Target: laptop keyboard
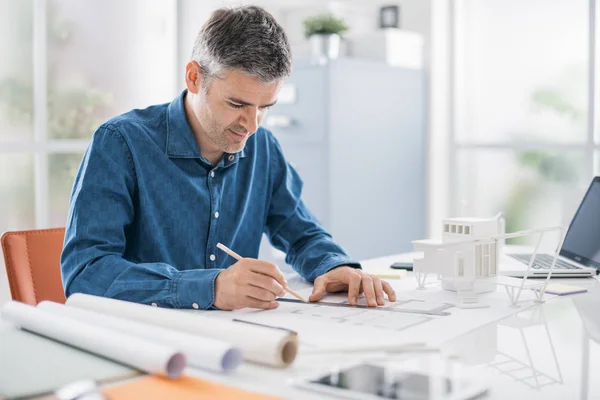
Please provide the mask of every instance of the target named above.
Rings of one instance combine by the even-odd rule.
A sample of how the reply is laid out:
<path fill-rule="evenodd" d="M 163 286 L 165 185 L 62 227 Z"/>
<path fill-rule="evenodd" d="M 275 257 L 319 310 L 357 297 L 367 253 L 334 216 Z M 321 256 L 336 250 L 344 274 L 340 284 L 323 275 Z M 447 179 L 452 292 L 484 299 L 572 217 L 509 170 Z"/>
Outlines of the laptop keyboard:
<path fill-rule="evenodd" d="M 532 269 L 550 269 L 551 265 L 553 261 L 554 257 L 548 254 L 538 254 L 535 259 L 535 263 L 532 267 Z M 581 269 L 581 268 L 570 264 L 560 259 L 557 259 L 554 269 Z M 530 261 L 532 254 L 507 254 L 510 256 L 523 263 L 528 265 Z"/>

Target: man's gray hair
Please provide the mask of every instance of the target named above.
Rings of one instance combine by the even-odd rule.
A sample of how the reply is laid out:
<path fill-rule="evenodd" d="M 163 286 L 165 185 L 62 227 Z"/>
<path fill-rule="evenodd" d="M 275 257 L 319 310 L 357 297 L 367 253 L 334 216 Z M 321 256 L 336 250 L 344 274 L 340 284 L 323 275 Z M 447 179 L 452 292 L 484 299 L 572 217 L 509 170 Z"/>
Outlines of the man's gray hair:
<path fill-rule="evenodd" d="M 192 60 L 196 61 L 202 69 L 205 76 L 205 83 L 210 84 L 210 78 L 217 76 L 225 69 L 236 69 L 255 77 L 261 82 L 266 83 L 289 76 L 291 69 L 291 51 L 285 32 L 272 15 L 259 6 L 241 6 L 230 8 L 222 8 L 215 11 L 201 29 L 195 41 L 192 53 Z"/>

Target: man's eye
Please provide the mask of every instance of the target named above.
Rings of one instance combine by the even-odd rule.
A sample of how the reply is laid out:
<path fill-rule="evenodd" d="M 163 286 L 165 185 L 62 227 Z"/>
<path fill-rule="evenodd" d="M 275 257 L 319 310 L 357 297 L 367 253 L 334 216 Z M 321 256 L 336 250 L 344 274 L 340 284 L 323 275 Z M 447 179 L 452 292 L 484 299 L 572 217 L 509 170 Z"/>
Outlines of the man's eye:
<path fill-rule="evenodd" d="M 229 102 L 228 104 L 233 108 L 238 109 L 240 109 L 244 106 L 240 104 L 237 104 Z"/>

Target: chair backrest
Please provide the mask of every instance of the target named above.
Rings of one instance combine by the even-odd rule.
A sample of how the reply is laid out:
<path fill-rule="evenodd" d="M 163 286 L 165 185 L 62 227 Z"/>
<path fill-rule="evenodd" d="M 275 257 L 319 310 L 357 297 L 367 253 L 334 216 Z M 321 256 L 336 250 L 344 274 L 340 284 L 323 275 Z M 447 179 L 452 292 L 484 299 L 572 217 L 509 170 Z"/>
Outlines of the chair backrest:
<path fill-rule="evenodd" d="M 35 305 L 44 300 L 49 300 L 65 304 L 65 299 L 62 282 L 60 266 L 60 257 L 62 250 L 65 232 L 64 228 L 7 232 L 0 238 L 12 299 L 28 304 Z"/>

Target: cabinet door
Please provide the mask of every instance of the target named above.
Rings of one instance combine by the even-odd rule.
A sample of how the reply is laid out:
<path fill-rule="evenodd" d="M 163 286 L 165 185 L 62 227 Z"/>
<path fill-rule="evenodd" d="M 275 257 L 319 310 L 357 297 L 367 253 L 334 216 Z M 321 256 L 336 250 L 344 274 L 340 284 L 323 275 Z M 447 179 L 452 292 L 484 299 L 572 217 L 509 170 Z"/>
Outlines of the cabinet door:
<path fill-rule="evenodd" d="M 355 60 L 340 60 L 332 65 L 330 91 L 333 99 L 330 110 L 329 152 L 331 207 L 331 226 L 333 237 L 354 257 L 360 259 L 382 256 L 412 250 L 411 241 L 424 238 L 425 218 L 425 157 L 423 119 L 423 76 L 421 72 L 392 67 L 379 63 Z"/>
<path fill-rule="evenodd" d="M 277 138 L 297 142 L 320 142 L 325 135 L 327 127 L 327 67 L 309 66 L 295 66 L 291 77 L 287 80 L 286 85 L 290 85 L 295 93 L 295 99 L 289 104 L 281 102 L 273 107 L 268 113 L 263 123 L 264 127 L 272 131 Z M 287 119 L 292 123 L 288 126 L 281 122 Z"/>

